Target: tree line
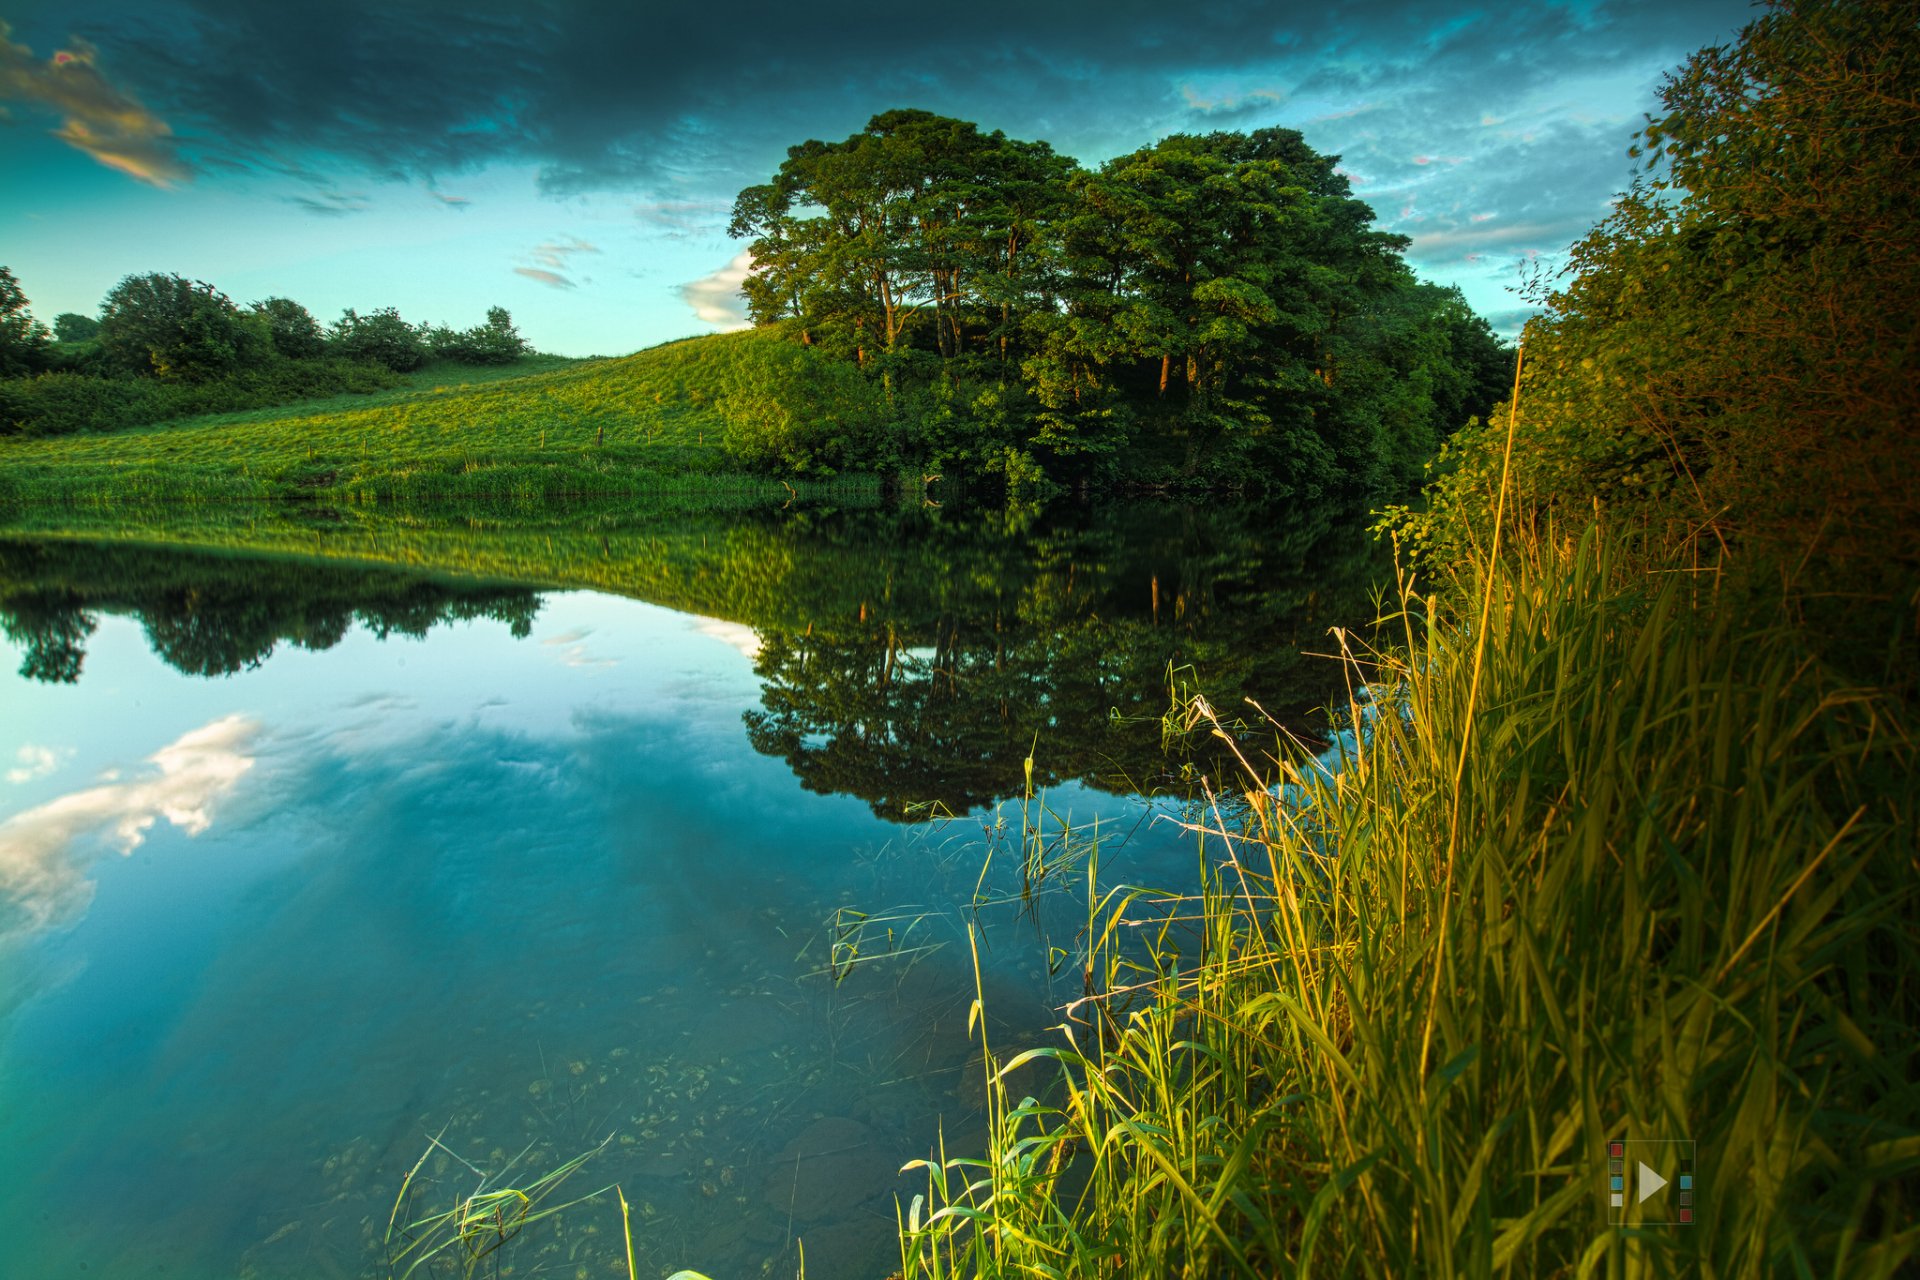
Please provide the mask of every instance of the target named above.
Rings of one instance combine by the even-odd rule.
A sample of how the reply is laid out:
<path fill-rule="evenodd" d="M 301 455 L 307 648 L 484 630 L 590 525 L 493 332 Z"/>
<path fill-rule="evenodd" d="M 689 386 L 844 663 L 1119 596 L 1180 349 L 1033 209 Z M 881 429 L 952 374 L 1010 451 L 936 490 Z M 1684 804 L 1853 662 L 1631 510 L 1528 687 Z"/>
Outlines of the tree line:
<path fill-rule="evenodd" d="M 66 312 L 55 317 L 52 331 L 33 317 L 19 281 L 0 266 L 0 430 L 41 434 L 132 425 L 180 414 L 262 406 L 337 392 L 372 390 L 435 359 L 478 365 L 508 364 L 530 351 L 505 308 L 491 307 L 481 325 L 465 329 L 409 322 L 390 306 L 363 314 L 351 308 L 325 327 L 301 303 L 276 295 L 242 307 L 210 283 L 167 273 L 129 274 L 106 295 L 96 318 Z"/>
<path fill-rule="evenodd" d="M 1332 157 L 1317 153 L 1292 129 L 1172 136 L 1088 170 L 1040 143 L 919 110 L 890 110 L 842 142 L 797 144 L 771 180 L 740 192 L 729 230 L 750 243 L 753 265 L 744 287 L 751 320 L 864 375 L 884 406 L 866 415 L 791 415 L 774 438 L 756 441 L 769 461 L 850 465 L 902 457 L 949 470 L 1072 478 L 1240 478 L 1279 490 L 1379 493 L 1405 486 L 1448 434 L 1496 401 L 1511 356 L 1456 290 L 1420 282 L 1401 258 L 1406 239 L 1380 231 Z"/>

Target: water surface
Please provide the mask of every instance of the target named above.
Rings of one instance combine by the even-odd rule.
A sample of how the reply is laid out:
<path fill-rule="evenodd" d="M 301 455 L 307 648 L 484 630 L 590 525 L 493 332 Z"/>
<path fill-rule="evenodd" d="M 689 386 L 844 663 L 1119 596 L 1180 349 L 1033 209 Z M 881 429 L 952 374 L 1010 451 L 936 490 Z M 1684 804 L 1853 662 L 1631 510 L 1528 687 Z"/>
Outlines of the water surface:
<path fill-rule="evenodd" d="M 974 910 L 983 857 L 1018 821 L 1025 756 L 1058 817 L 1101 834 L 1102 879 L 1171 884 L 1192 876 L 1193 851 L 1167 816 L 1215 762 L 1200 742 L 1164 738 L 1170 678 L 1238 709 L 1249 696 L 1304 729 L 1341 677 L 1298 656 L 1334 623 L 1359 621 L 1373 564 L 1355 528 L 1331 520 L 1163 508 L 1025 522 L 934 514 L 791 513 L 664 525 L 556 516 L 552 528 L 380 525 L 322 532 L 258 521 L 186 530 L 178 542 L 25 538 L 0 543 L 0 768 L 0 1229 L 21 1275 L 384 1275 L 383 1238 L 400 1184 L 425 1152 L 409 1207 L 422 1214 L 507 1167 L 522 1181 L 606 1142 L 568 1186 L 578 1194 L 618 1181 L 634 1205 L 641 1274 L 694 1265 L 717 1276 L 789 1273 L 802 1238 L 813 1275 L 886 1275 L 901 1162 L 980 1140 L 979 1045 L 966 1034 L 976 928 L 995 1044 L 1039 1043 L 1076 990 L 1073 896 Z M 515 1275 L 624 1275 L 617 1209 L 601 1200 L 537 1225 L 500 1257 Z"/>

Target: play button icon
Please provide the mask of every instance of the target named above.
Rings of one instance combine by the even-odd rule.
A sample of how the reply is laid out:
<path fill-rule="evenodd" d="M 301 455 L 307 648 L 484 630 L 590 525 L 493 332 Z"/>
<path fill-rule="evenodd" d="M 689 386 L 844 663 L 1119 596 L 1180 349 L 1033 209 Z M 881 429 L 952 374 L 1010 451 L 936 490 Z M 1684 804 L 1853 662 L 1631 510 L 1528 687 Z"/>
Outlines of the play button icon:
<path fill-rule="evenodd" d="M 1643 1162 L 1637 1162 L 1637 1202 L 1642 1203 L 1668 1185 L 1668 1180 Z"/>

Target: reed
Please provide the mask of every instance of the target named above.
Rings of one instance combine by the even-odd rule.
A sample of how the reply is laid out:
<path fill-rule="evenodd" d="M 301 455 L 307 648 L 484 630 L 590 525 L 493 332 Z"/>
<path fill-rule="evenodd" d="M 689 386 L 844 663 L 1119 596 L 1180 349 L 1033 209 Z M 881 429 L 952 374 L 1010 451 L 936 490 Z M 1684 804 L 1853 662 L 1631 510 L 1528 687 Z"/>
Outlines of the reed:
<path fill-rule="evenodd" d="M 528 1154 L 531 1146 L 494 1171 L 481 1170 L 448 1149 L 436 1134 L 401 1184 L 383 1239 L 390 1280 L 407 1280 L 416 1275 L 456 1275 L 465 1280 L 479 1274 L 497 1274 L 501 1251 L 535 1223 L 603 1195 L 609 1186 L 558 1204 L 550 1203 L 567 1179 L 607 1146 L 607 1141 L 519 1185 L 506 1185 L 506 1179 Z M 437 1152 L 478 1179 L 471 1190 L 455 1196 L 449 1205 L 421 1212 L 414 1207 L 422 1168 Z"/>
<path fill-rule="evenodd" d="M 917 1163 L 927 1188 L 900 1211 L 903 1276 L 1325 1275 L 1896 1276 L 1920 1257 L 1920 1127 L 1915 744 L 1904 704 L 1830 673 L 1773 602 L 1724 596 L 1698 601 L 1699 575 L 1646 571 L 1646 553 L 1598 526 L 1577 539 L 1521 538 L 1439 598 L 1401 583 L 1393 652 L 1351 651 L 1353 747 L 1337 773 L 1310 767 L 1291 743 L 1241 748 L 1247 767 L 1191 823 L 1204 868 L 1198 893 L 1172 896 L 1089 880 L 1084 997 L 1069 1007 L 1057 1041 L 1012 1054 L 981 1044 L 992 1112 L 988 1150 Z M 1695 1225 L 1627 1231 L 1607 1225 L 1606 1142 L 1676 1136 L 1697 1142 Z M 1034 1099 L 1009 1093 L 1008 1073 L 1038 1059 L 1057 1068 L 1057 1091 Z M 1186 728 L 1219 729 L 1215 712 L 1198 699 L 1185 705 Z"/>

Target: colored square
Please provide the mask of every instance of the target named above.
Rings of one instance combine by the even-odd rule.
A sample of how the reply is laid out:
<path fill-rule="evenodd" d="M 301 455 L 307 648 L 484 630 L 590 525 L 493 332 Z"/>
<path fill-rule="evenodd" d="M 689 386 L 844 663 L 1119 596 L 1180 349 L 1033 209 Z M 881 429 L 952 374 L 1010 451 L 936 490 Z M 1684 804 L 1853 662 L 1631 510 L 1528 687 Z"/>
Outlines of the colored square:
<path fill-rule="evenodd" d="M 1689 1174 L 1681 1174 L 1679 1180 L 1679 1187 L 1684 1190 L 1692 1188 L 1692 1176 Z"/>
<path fill-rule="evenodd" d="M 1681 1208 L 1679 1211 L 1679 1221 L 1683 1223 L 1691 1223 L 1692 1219 L 1692 1212 L 1691 1208 Z"/>
<path fill-rule="evenodd" d="M 1682 1206 L 1691 1204 L 1691 1191 L 1681 1191 L 1679 1194 L 1679 1202 Z"/>
<path fill-rule="evenodd" d="M 1616 1141 L 1609 1144 L 1609 1153 L 1610 1157 L 1619 1158 L 1624 1156 L 1624 1142 Z"/>
<path fill-rule="evenodd" d="M 1619 1191 L 1623 1190 L 1624 1180 L 1622 1176 L 1614 1175 L 1610 1180 L 1610 1189 L 1614 1191 Z"/>
<path fill-rule="evenodd" d="M 1615 1192 L 1610 1197 L 1611 1206 L 1616 1208 L 1623 1207 L 1624 1201 L 1623 1194 Z"/>
<path fill-rule="evenodd" d="M 1609 1172 L 1613 1174 L 1622 1174 L 1624 1171 L 1624 1160 L 1609 1160 Z"/>

